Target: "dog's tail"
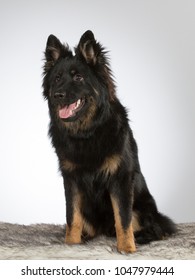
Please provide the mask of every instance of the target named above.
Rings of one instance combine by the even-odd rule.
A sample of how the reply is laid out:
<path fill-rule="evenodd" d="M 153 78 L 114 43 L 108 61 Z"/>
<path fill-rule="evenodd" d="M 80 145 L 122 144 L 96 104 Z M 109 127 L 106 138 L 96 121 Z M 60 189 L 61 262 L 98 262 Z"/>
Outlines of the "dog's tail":
<path fill-rule="evenodd" d="M 168 217 L 158 212 L 157 215 L 157 222 L 159 225 L 162 231 L 165 236 L 167 235 L 171 235 L 175 233 L 176 233 L 177 229 L 175 223 Z"/>
<path fill-rule="evenodd" d="M 141 222 L 141 230 L 135 233 L 136 242 L 140 244 L 144 244 L 157 240 L 161 240 L 177 232 L 177 228 L 174 222 L 168 217 L 158 212 L 154 213 L 149 213 L 145 215 Z"/>

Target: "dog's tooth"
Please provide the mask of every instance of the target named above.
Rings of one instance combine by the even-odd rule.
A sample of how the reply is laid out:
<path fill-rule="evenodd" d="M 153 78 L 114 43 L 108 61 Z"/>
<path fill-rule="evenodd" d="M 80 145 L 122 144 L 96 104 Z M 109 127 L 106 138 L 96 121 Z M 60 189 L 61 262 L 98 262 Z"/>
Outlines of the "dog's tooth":
<path fill-rule="evenodd" d="M 81 100 L 79 99 L 76 104 L 76 109 L 79 107 Z"/>

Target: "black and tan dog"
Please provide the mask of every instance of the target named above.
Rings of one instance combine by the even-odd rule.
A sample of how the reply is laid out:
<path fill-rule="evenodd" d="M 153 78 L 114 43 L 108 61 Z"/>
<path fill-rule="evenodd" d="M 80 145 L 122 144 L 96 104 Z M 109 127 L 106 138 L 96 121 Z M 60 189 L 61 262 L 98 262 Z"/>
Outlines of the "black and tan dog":
<path fill-rule="evenodd" d="M 58 157 L 60 169 L 64 180 L 67 221 L 65 242 L 69 244 L 76 244 L 81 242 L 84 237 L 93 237 L 99 234 L 110 236 L 116 235 L 118 252 L 132 252 L 136 250 L 135 242 L 144 243 L 160 239 L 175 232 L 175 225 L 169 218 L 158 212 L 155 202 L 148 189 L 139 164 L 137 146 L 130 128 L 126 110 L 121 104 L 116 95 L 114 83 L 105 50 L 95 39 L 91 30 L 83 33 L 74 55 L 67 45 L 63 45 L 55 36 L 50 35 L 46 44 L 43 87 L 43 94 L 48 103 L 51 120 L 49 134 Z"/>

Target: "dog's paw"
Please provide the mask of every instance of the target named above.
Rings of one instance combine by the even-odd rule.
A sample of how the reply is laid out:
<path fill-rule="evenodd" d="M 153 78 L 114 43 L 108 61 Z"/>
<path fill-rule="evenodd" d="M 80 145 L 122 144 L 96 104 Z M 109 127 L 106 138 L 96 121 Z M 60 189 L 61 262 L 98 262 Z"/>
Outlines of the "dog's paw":
<path fill-rule="evenodd" d="M 122 246 L 117 246 L 117 249 L 119 253 L 123 254 L 127 254 L 136 252 L 136 246 L 133 244 L 128 245 L 130 244 L 128 244 L 126 244 Z"/>

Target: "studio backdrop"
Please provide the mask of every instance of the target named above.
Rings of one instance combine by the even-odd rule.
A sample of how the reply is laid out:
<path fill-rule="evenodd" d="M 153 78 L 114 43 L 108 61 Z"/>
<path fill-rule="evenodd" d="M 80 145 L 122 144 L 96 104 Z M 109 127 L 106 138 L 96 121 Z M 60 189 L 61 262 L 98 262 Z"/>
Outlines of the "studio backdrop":
<path fill-rule="evenodd" d="M 96 1 L 86 0 L 54 0 L 29 1 L 21 0 L 15 1 L 7 0 L 0 3 L 0 34 L 1 38 L 0 53 L 1 57 L 0 76 L 0 207 L 0 221 L 25 224 L 38 223 L 65 223 L 65 204 L 63 184 L 58 168 L 57 158 L 47 135 L 49 120 L 47 105 L 42 96 L 42 71 L 44 52 L 48 36 L 53 33 L 63 42 L 67 42 L 71 47 L 75 46 L 84 32 L 89 29 L 93 31 L 97 40 L 107 47 L 117 86 L 117 94 L 123 104 L 128 110 L 130 121 L 139 150 L 139 155 L 141 167 L 149 188 L 155 199 L 160 211 L 170 216 L 177 222 L 190 222 L 195 221 L 195 171 L 195 35 L 195 0 L 116 0 L 100 0 Z"/>

